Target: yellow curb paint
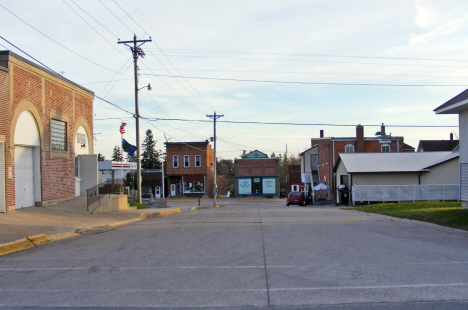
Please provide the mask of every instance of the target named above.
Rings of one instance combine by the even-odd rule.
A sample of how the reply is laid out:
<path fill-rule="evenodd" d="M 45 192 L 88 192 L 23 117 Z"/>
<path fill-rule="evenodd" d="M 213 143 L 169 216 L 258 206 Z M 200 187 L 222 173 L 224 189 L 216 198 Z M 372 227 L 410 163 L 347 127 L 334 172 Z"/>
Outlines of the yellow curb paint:
<path fill-rule="evenodd" d="M 116 226 L 123 225 L 131 223 L 142 220 L 142 218 L 138 217 L 140 218 L 138 218 L 127 220 L 116 222 L 104 225 L 106 227 L 111 227 Z M 141 213 L 140 216 L 142 215 Z"/>
<path fill-rule="evenodd" d="M 49 242 L 50 240 L 50 238 L 45 234 L 38 234 L 40 235 L 36 235 L 25 238 L 27 239 L 33 243 L 34 245 L 38 245 L 42 243 Z"/>
<path fill-rule="evenodd" d="M 35 246 L 32 242 L 25 238 L 4 244 L 0 244 L 0 255 L 2 255 L 13 252 L 29 248 Z"/>
<path fill-rule="evenodd" d="M 139 219 L 143 220 L 147 219 L 146 215 L 143 213 L 142 212 L 139 216 Z"/>
<path fill-rule="evenodd" d="M 53 241 L 54 241 L 79 235 L 80 234 L 75 231 L 68 231 L 70 232 L 66 232 L 54 235 L 49 236 L 50 240 Z"/>

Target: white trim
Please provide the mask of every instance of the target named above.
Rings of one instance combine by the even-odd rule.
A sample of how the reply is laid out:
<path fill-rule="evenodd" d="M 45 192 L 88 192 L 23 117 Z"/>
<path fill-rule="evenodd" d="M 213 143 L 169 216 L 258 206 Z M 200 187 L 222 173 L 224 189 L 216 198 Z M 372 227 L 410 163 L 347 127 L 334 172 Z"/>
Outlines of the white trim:
<path fill-rule="evenodd" d="M 381 152 L 384 153 L 389 153 L 391 152 L 391 148 L 389 144 L 382 144 L 381 147 Z M 383 150 L 385 149 L 383 148 L 387 148 L 388 146 L 388 152 Z"/>
<path fill-rule="evenodd" d="M 201 155 L 195 155 L 195 167 L 197 168 L 201 167 Z M 199 160 L 198 163 L 199 163 L 197 166 L 197 158 L 199 158 Z"/>
<path fill-rule="evenodd" d="M 190 166 L 190 155 L 184 155 L 184 168 L 189 168 Z"/>
<path fill-rule="evenodd" d="M 179 166 L 178 155 L 173 155 L 172 164 L 173 164 L 173 168 L 179 168 Z"/>
<path fill-rule="evenodd" d="M 348 144 L 346 145 L 345 146 L 345 153 L 354 153 L 355 151 L 355 146 L 352 144 Z M 350 147 L 352 148 L 352 151 L 350 152 L 347 151 L 347 148 Z"/>

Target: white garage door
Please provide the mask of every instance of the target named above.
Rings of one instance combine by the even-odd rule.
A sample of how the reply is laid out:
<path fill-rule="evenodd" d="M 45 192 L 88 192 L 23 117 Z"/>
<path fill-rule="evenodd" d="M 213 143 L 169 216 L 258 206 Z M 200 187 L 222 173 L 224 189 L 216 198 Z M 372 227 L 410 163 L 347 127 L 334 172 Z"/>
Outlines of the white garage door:
<path fill-rule="evenodd" d="M 34 206 L 35 204 L 34 196 L 33 161 L 33 148 L 29 147 L 23 147 L 15 146 L 15 207 L 18 208 Z"/>

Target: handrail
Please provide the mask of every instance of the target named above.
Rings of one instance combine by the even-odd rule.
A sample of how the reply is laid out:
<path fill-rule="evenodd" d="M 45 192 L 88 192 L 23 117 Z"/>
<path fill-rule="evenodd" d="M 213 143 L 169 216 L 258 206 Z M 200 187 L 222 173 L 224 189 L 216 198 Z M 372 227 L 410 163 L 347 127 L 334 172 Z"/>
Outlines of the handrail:
<path fill-rule="evenodd" d="M 106 181 L 98 184 L 86 190 L 87 194 L 87 210 L 89 213 L 89 206 L 98 200 L 100 204 L 100 199 L 106 195 L 116 194 L 125 193 L 125 188 L 122 179 L 107 179 Z"/>

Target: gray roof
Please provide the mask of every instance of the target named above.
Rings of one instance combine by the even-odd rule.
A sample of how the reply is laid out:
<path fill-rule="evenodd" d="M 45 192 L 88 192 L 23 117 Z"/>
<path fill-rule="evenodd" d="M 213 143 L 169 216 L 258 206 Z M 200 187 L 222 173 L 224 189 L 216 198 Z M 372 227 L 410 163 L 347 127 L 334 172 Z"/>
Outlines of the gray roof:
<path fill-rule="evenodd" d="M 400 152 L 396 153 L 341 153 L 334 169 L 336 170 L 340 162 L 342 161 L 348 173 L 358 173 L 405 172 L 420 172 L 427 171 L 428 168 L 458 157 L 460 153 L 450 152 Z"/>
<path fill-rule="evenodd" d="M 435 109 L 434 110 L 436 114 L 456 114 L 463 110 L 467 109 L 468 99 L 468 89 L 467 89 L 454 97 Z"/>
<path fill-rule="evenodd" d="M 420 140 L 418 147 L 418 152 L 426 152 L 447 151 L 454 151 L 454 149 L 458 146 L 459 142 L 459 140 Z"/>

